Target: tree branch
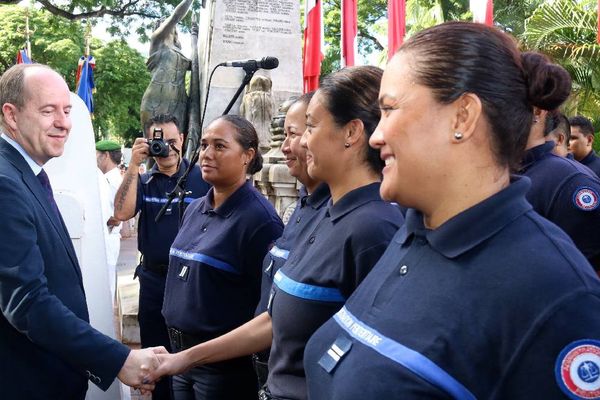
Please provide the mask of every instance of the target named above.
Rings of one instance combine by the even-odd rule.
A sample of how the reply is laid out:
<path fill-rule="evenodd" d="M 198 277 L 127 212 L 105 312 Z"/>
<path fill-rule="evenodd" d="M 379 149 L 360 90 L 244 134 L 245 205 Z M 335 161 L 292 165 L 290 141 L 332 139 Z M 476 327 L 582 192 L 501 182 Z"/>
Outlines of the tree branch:
<path fill-rule="evenodd" d="M 365 39 L 371 40 L 376 48 L 380 51 L 384 49 L 383 45 L 381 44 L 377 38 L 371 35 L 365 30 L 359 29 L 358 36 L 362 37 Z"/>
<path fill-rule="evenodd" d="M 108 9 L 104 6 L 99 9 L 80 13 L 72 13 L 56 6 L 48 0 L 38 0 L 49 12 L 58 16 L 71 20 L 77 20 L 97 17 L 101 17 L 105 15 L 118 16 L 122 17 L 129 16 L 137 16 L 149 18 L 157 18 L 156 15 L 145 12 L 142 10 L 135 9 L 135 7 L 140 0 L 131 0 L 123 5 L 122 7 L 115 9 Z"/>

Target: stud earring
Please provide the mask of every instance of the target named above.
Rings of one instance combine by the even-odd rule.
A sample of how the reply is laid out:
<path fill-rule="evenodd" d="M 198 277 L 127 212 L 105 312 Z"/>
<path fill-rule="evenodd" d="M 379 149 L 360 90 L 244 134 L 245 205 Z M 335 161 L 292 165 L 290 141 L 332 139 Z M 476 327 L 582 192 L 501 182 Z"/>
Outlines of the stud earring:
<path fill-rule="evenodd" d="M 345 148 L 349 148 L 351 146 L 350 143 L 345 143 L 344 146 Z"/>
<path fill-rule="evenodd" d="M 245 160 L 244 165 L 247 165 L 249 163 L 246 161 Z"/>
<path fill-rule="evenodd" d="M 463 138 L 463 134 L 460 132 L 455 132 L 454 134 L 454 138 L 457 140 L 461 140 Z"/>

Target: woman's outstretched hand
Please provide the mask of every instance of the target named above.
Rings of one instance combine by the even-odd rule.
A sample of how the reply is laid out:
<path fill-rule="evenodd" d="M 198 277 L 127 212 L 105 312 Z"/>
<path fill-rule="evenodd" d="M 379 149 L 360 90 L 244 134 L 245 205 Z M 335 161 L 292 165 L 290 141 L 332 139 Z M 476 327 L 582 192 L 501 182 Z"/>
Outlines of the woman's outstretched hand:
<path fill-rule="evenodd" d="M 152 348 L 159 361 L 159 366 L 144 377 L 144 382 L 154 382 L 158 380 L 163 376 L 180 374 L 191 368 L 192 366 L 187 359 L 187 355 L 186 351 L 172 354 L 168 353 L 163 347 Z"/>

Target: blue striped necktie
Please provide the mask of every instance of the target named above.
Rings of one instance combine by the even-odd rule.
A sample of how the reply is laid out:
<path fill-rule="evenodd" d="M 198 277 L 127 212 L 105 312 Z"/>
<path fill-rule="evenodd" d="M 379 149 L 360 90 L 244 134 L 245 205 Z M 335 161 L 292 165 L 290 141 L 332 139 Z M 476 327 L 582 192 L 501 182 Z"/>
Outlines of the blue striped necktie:
<path fill-rule="evenodd" d="M 60 221 L 60 212 L 53 196 L 53 192 L 47 173 L 42 169 L 40 173 L 36 176 L 45 190 L 48 201 L 55 212 Z"/>

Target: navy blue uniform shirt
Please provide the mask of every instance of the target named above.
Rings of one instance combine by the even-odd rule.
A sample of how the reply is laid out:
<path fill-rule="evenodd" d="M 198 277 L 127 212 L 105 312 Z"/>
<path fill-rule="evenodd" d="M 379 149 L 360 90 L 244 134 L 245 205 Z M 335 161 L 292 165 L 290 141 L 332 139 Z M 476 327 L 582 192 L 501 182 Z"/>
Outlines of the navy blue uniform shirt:
<path fill-rule="evenodd" d="M 329 188 L 325 183 L 321 183 L 310 196 L 303 186 L 300 190 L 300 195 L 295 208 L 288 222 L 285 226 L 282 236 L 276 240 L 275 244 L 263 260 L 263 271 L 261 287 L 261 298 L 255 314 L 257 315 L 267 311 L 268 300 L 270 296 L 273 279 L 275 274 L 287 260 L 290 252 L 299 238 L 308 232 L 309 234 L 324 215 L 327 209 L 326 206 L 330 198 L 330 193 Z"/>
<path fill-rule="evenodd" d="M 330 204 L 325 215 L 310 234 L 303 236 L 292 251 L 288 260 L 275 275 L 270 307 L 273 329 L 273 339 L 269 361 L 269 375 L 267 385 L 274 396 L 289 399 L 305 399 L 307 395 L 303 364 L 304 346 L 314 331 L 337 311 L 374 266 L 403 221 L 399 208 L 381 200 L 379 193 L 380 183 L 373 183 L 350 192 L 337 201 L 335 205 Z"/>
<path fill-rule="evenodd" d="M 600 282 L 588 263 L 564 232 L 532 210 L 525 198 L 530 179 L 521 177 L 504 190 L 452 218 L 435 230 L 425 229 L 422 214 L 410 209 L 405 222 L 376 266 L 340 311 L 314 334 L 306 346 L 305 365 L 310 398 L 316 400 L 411 399 L 565 399 L 560 387 L 566 369 L 571 365 L 581 366 L 571 359 L 563 366 L 561 352 L 580 339 L 590 339 L 591 347 L 587 353 L 595 361 L 594 351 L 600 355 Z M 585 377 L 600 389 L 600 377 Z M 555 377 L 557 361 L 560 365 L 559 377 Z"/>
<path fill-rule="evenodd" d="M 167 201 L 166 193 L 170 192 L 189 165 L 189 160 L 183 159 L 177 172 L 170 177 L 160 172 L 155 164 L 151 170 L 141 175 L 138 181 L 138 187 L 136 203 L 136 213 L 140 211 L 138 230 L 138 250 L 142 253 L 145 265 L 169 265 L 169 250 L 179 228 L 179 206 L 177 197 L 172 201 L 171 206 L 158 222 L 154 220 L 156 216 Z M 195 199 L 204 196 L 211 186 L 203 180 L 199 166 L 195 164 L 188 177 L 185 190 L 190 192 L 185 198 L 185 202 L 189 204 Z"/>
<path fill-rule="evenodd" d="M 587 156 L 583 158 L 580 162 L 585 165 L 593 171 L 597 177 L 600 177 L 600 157 L 593 151 L 595 150 L 591 150 Z"/>
<path fill-rule="evenodd" d="M 554 146 L 554 141 L 549 141 L 542 145 L 529 149 L 526 153 L 521 173 L 531 179 L 531 188 L 527 194 L 527 199 L 533 206 L 534 210 L 560 227 L 569 235 L 579 249 L 588 259 L 596 269 L 600 269 L 600 180 L 592 174 L 588 168 L 577 162 L 557 156 L 551 152 Z"/>
<path fill-rule="evenodd" d="M 282 233 L 283 225 L 271 204 L 247 181 L 217 208 L 213 209 L 213 189 L 204 197 L 193 202 L 186 210 L 182 225 L 170 251 L 170 260 L 164 299 L 163 312 L 167 326 L 176 328 L 184 332 L 207 340 L 224 334 L 248 321 L 253 317 L 260 293 L 261 262 L 272 244 Z"/>

